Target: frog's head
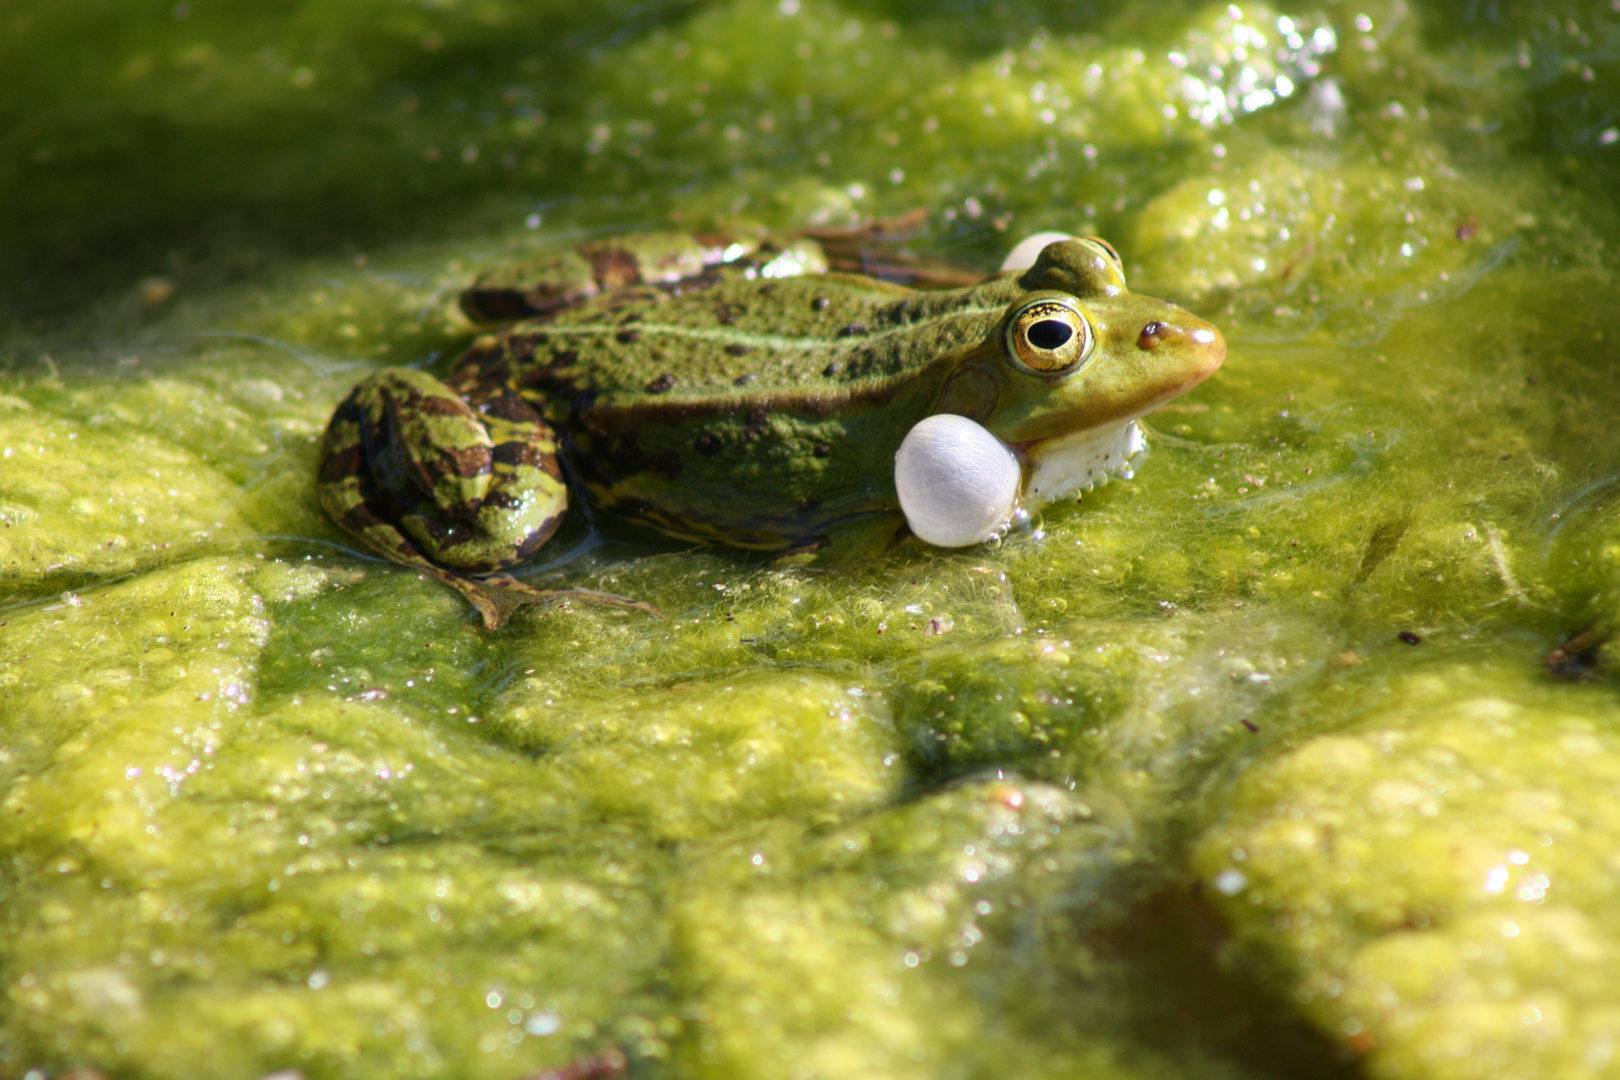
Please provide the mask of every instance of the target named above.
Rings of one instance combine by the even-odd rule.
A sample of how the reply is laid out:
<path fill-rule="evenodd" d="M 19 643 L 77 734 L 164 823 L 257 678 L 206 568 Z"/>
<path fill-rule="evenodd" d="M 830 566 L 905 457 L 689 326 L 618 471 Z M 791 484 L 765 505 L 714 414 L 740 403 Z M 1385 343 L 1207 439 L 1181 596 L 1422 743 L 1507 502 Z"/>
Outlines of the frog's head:
<path fill-rule="evenodd" d="M 969 416 L 1010 446 L 1026 466 L 1026 495 L 1039 503 L 1089 483 L 1085 478 L 1098 472 L 1116 472 L 1137 444 L 1133 421 L 1210 377 L 1223 363 L 1226 345 L 1218 329 L 1174 304 L 1129 292 L 1118 254 L 1102 240 L 1081 238 L 1048 243 L 1029 269 L 1002 278 L 1012 297 L 988 344 L 957 369 L 945 385 L 939 410 Z"/>
<path fill-rule="evenodd" d="M 1205 380 L 1222 365 L 1226 346 L 1218 329 L 1174 304 L 1129 292 L 1118 255 L 1101 240 L 1087 238 L 1055 242 L 1045 247 L 1034 264 L 1016 280 L 1024 293 L 1011 303 L 1001 323 L 993 363 L 998 369 L 999 392 L 992 410 L 979 421 L 1005 441 L 1016 446 L 1103 428 L 1114 428 L 1143 415 Z"/>
<path fill-rule="evenodd" d="M 1217 329 L 1173 304 L 1129 292 L 1120 259 L 1111 246 L 1094 238 L 1067 238 L 1046 245 L 1027 271 L 1007 271 L 980 288 L 1008 305 L 988 336 L 961 359 L 946 379 L 933 414 L 911 428 L 896 457 L 895 488 L 909 524 L 919 537 L 944 547 L 975 543 L 1004 524 L 1016 504 L 1029 509 L 1124 473 L 1143 443 L 1135 420 L 1213 375 L 1225 358 L 1225 344 Z"/>

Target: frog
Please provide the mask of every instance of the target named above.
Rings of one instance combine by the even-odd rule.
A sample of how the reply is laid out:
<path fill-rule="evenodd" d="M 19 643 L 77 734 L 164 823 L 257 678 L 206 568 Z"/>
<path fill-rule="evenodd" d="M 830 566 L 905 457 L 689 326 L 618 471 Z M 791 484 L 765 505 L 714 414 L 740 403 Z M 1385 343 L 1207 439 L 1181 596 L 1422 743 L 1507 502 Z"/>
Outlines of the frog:
<path fill-rule="evenodd" d="M 839 565 L 916 540 L 897 488 L 896 461 L 908 436 L 944 413 L 1007 455 L 1012 502 L 1030 509 L 1128 471 L 1142 443 L 1136 420 L 1207 379 L 1225 360 L 1220 330 L 1175 304 L 1129 291 L 1120 254 L 1101 238 L 1061 236 L 1032 258 L 959 287 L 926 289 L 827 267 L 810 242 L 764 238 L 742 245 L 658 233 L 620 244 L 608 242 L 477 279 L 460 297 L 461 308 L 482 330 L 442 378 L 413 367 L 372 372 L 336 407 L 321 443 L 317 486 L 322 507 L 337 524 L 387 560 L 420 570 L 462 593 L 492 631 L 521 606 L 579 600 L 656 613 L 647 602 L 586 589 L 542 589 L 511 576 L 554 535 L 571 501 L 624 518 L 680 541 Z M 909 499 L 927 501 L 929 481 Z"/>

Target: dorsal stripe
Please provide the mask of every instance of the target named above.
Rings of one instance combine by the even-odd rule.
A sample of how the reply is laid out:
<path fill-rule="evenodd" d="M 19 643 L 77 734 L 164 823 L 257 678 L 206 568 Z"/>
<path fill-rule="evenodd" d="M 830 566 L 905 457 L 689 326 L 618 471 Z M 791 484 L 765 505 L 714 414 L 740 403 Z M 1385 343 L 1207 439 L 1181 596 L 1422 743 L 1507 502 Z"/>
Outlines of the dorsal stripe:
<path fill-rule="evenodd" d="M 1005 310 L 1005 304 L 993 307 L 956 309 L 940 315 L 849 338 L 816 338 L 748 333 L 725 327 L 706 327 L 640 322 L 633 325 L 642 335 L 661 334 L 776 351 L 814 351 L 880 342 L 892 337 L 913 333 L 933 325 L 961 318 L 981 318 L 986 315 L 998 315 Z M 551 323 L 540 329 L 548 335 L 585 337 L 617 334 L 624 328 L 616 325 L 571 325 Z"/>

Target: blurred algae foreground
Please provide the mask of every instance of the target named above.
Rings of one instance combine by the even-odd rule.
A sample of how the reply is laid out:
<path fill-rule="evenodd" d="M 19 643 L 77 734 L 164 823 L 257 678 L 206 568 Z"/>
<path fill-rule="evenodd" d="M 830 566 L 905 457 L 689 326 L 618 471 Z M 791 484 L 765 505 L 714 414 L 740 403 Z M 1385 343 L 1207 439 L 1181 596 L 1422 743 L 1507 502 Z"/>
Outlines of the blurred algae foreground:
<path fill-rule="evenodd" d="M 632 1078 L 1558 1078 L 1620 1075 L 1620 720 L 1612 635 L 1620 625 L 1620 293 L 1613 276 L 1620 166 L 1620 2 L 1344 0 L 1292 3 L 553 0 L 17 0 L 0 20 L 0 1079 L 49 1077 L 83 1066 L 124 1078 L 519 1078 L 618 1049 Z M 993 549 L 902 548 L 864 567 L 831 573 L 694 549 L 575 515 L 527 578 L 647 598 L 669 621 L 597 607 L 522 612 L 495 636 L 444 586 L 363 555 L 316 508 L 314 442 L 335 401 L 372 366 L 447 364 L 470 337 L 453 296 L 478 270 L 617 229 L 843 223 L 929 211 L 912 251 L 990 269 L 1015 238 L 1044 228 L 1103 234 L 1123 251 L 1135 290 L 1175 299 L 1222 325 L 1231 353 L 1218 377 L 1150 419 L 1154 452 L 1136 477 L 1058 507 Z M 1583 629 L 1556 673 L 1541 656 Z"/>

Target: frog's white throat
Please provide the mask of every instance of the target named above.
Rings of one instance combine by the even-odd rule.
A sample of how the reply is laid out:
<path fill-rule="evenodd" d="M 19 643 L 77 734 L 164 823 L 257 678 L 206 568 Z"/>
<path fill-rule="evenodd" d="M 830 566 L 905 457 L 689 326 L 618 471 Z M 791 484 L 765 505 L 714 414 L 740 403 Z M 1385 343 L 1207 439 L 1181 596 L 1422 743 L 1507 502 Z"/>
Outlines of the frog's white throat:
<path fill-rule="evenodd" d="M 1118 477 L 1129 479 L 1146 451 L 1146 438 L 1135 419 L 1120 425 L 1077 432 L 1028 444 L 1023 453 L 1028 476 L 1021 501 L 1024 509 L 1032 511 L 1058 499 L 1079 495 Z"/>

